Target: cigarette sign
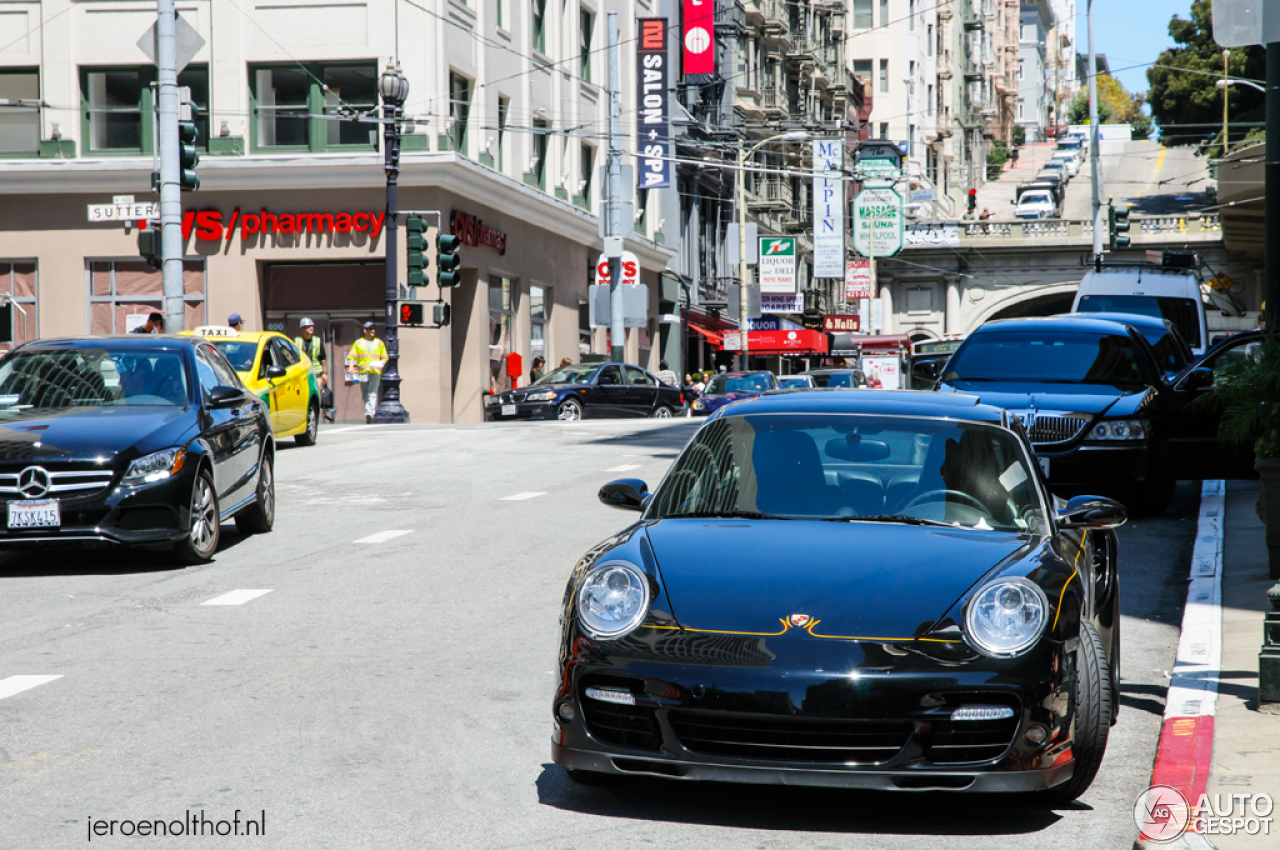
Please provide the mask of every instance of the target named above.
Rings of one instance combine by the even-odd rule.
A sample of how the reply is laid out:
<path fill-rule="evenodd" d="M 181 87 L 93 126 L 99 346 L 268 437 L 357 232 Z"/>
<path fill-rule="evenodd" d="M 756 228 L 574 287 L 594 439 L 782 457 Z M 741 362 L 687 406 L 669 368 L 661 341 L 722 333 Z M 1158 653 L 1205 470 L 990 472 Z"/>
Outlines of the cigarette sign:
<path fill-rule="evenodd" d="M 759 241 L 759 270 L 760 290 L 762 294 L 790 294 L 796 292 L 796 254 L 794 237 L 761 237 Z"/>

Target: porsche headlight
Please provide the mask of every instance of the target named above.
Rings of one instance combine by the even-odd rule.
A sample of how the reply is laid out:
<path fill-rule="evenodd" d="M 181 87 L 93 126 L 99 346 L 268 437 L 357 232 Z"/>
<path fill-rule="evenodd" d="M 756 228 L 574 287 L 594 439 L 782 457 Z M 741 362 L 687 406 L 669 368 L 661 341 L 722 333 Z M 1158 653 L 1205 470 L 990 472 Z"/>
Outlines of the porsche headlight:
<path fill-rule="evenodd" d="M 692 404 L 693 409 L 697 409 L 699 410 L 705 408 L 706 406 L 705 402 L 701 399 L 695 399 Z"/>
<path fill-rule="evenodd" d="M 1141 440 L 1148 436 L 1148 430 L 1144 420 L 1132 419 L 1130 420 L 1104 420 L 1093 427 L 1089 433 L 1086 439 L 1096 441 Z"/>
<path fill-rule="evenodd" d="M 149 454 L 135 460 L 131 463 L 121 483 L 132 485 L 144 483 L 154 483 L 168 478 L 178 473 L 184 464 L 186 449 L 181 446 Z"/>
<path fill-rule="evenodd" d="M 1048 603 L 1044 593 L 1036 584 L 1024 578 L 1004 577 L 993 581 L 978 591 L 970 601 L 966 613 L 966 631 L 969 638 L 980 651 L 992 656 L 1005 657 L 1017 655 L 1029 648 L 1039 639 L 1047 623 Z"/>
<path fill-rule="evenodd" d="M 546 390 L 542 391 L 532 392 L 526 396 L 526 402 L 545 402 L 554 400 L 557 394 L 555 390 Z"/>
<path fill-rule="evenodd" d="M 618 638 L 632 631 L 647 614 L 650 600 L 649 584 L 645 575 L 634 565 L 618 562 L 605 564 L 592 570 L 583 581 L 577 595 L 577 605 L 579 621 L 582 627 L 591 637 L 602 640 Z"/>

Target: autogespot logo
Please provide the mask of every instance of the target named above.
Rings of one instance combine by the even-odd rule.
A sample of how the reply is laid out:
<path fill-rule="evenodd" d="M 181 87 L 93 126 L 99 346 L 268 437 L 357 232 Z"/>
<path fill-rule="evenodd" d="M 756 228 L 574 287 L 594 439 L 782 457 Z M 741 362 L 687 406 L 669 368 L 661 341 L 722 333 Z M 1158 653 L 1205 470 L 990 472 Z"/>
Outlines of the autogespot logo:
<path fill-rule="evenodd" d="M 1156 785 L 1149 788 L 1137 797 L 1134 808 L 1134 820 L 1144 838 L 1157 843 L 1172 841 L 1182 834 L 1191 822 L 1192 811 L 1185 797 L 1178 789 L 1164 785 Z"/>

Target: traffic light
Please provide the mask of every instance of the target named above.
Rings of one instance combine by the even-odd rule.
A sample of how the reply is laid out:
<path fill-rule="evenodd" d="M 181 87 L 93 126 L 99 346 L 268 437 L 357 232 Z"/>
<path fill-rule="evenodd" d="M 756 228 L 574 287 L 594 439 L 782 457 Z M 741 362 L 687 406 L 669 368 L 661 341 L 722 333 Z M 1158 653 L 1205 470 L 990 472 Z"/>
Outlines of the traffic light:
<path fill-rule="evenodd" d="M 194 120 L 195 112 L 195 105 L 191 104 L 192 120 L 183 120 L 178 123 L 180 160 L 179 182 L 182 190 L 187 191 L 199 190 L 200 182 L 194 170 L 200 160 L 199 152 L 196 146 L 199 140 L 199 132 L 198 127 Z"/>
<path fill-rule="evenodd" d="M 1109 246 L 1111 250 L 1129 247 L 1131 240 L 1127 234 L 1130 229 L 1130 212 L 1128 208 L 1116 209 L 1109 201 L 1108 205 L 1109 233 Z"/>
<path fill-rule="evenodd" d="M 461 285 L 461 276 L 458 270 L 460 263 L 460 257 L 457 253 L 460 247 L 460 240 L 457 235 L 441 233 L 437 235 L 437 247 L 438 251 L 437 262 L 437 283 L 441 288 L 454 287 Z"/>
<path fill-rule="evenodd" d="M 144 258 L 148 266 L 155 270 L 161 270 L 163 265 L 161 238 L 161 229 L 158 221 L 146 221 L 143 228 L 139 230 L 137 240 L 139 255 Z"/>
<path fill-rule="evenodd" d="M 425 304 L 418 302 L 401 302 L 399 309 L 399 319 L 401 325 L 410 326 L 422 326 L 425 322 Z"/>
<path fill-rule="evenodd" d="M 446 303 L 439 303 L 434 305 L 433 317 L 435 325 L 442 327 L 449 325 L 451 314 L 450 305 Z"/>
<path fill-rule="evenodd" d="M 976 195 L 976 189 L 971 188 L 968 192 L 968 196 L 967 203 L 969 212 L 975 212 L 977 202 Z"/>
<path fill-rule="evenodd" d="M 409 215 L 406 220 L 407 242 L 407 257 L 406 261 L 408 286 L 414 287 L 426 285 L 425 270 L 429 263 L 425 253 L 428 243 L 426 234 L 427 224 L 423 217 L 415 215 Z"/>

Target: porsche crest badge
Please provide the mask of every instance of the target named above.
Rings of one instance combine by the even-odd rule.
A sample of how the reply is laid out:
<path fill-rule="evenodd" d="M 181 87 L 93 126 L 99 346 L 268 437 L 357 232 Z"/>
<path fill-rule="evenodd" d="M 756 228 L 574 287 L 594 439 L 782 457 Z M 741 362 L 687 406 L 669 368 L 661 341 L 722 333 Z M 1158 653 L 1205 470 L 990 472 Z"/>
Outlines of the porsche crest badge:
<path fill-rule="evenodd" d="M 788 619 L 791 625 L 801 628 L 805 627 L 809 623 L 811 619 L 810 615 L 804 614 L 791 614 Z"/>

